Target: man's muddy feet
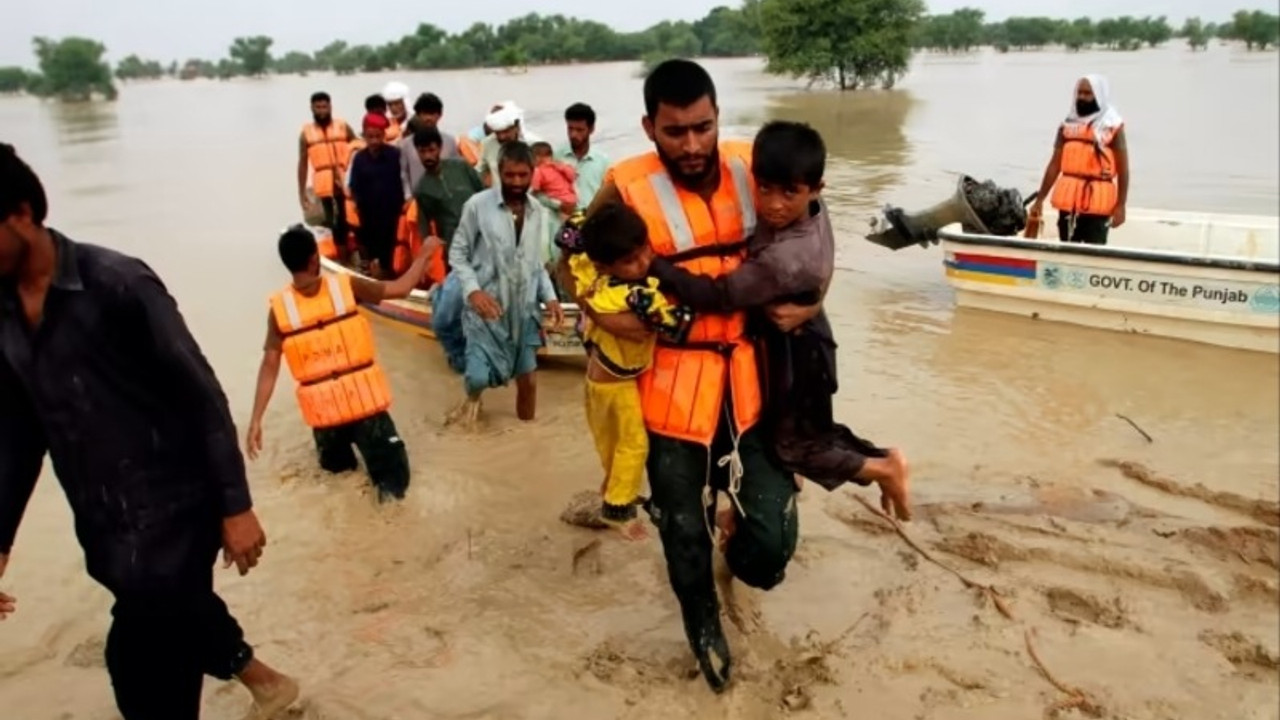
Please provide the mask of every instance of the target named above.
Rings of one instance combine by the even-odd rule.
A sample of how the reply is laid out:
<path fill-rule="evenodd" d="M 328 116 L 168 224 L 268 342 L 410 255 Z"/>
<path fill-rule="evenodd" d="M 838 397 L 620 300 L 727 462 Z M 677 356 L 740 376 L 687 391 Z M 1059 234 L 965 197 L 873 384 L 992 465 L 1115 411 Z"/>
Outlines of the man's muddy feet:
<path fill-rule="evenodd" d="M 291 706 L 299 698 L 300 690 L 298 683 L 290 677 L 279 673 L 255 659 L 238 678 L 250 692 L 253 698 L 253 705 L 243 720 L 273 720 L 277 715 Z"/>
<path fill-rule="evenodd" d="M 467 398 L 460 403 L 446 415 L 444 422 L 445 427 L 456 425 L 469 432 L 478 429 L 482 408 L 481 400 L 477 398 Z"/>
<path fill-rule="evenodd" d="M 724 691 L 731 679 L 731 660 L 729 648 L 720 623 L 718 615 L 713 613 L 711 620 L 704 622 L 692 644 L 702 674 L 711 689 L 718 694 Z"/>

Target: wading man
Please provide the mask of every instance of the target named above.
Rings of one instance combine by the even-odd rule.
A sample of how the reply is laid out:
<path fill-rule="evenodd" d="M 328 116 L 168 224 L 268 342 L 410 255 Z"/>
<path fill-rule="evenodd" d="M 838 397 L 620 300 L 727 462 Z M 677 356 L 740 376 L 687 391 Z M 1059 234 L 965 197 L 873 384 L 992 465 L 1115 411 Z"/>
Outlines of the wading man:
<path fill-rule="evenodd" d="M 1053 155 L 1046 168 L 1037 198 L 1029 212 L 1032 217 L 1040 217 L 1043 211 L 1043 201 L 1052 188 L 1051 204 L 1058 212 L 1057 225 L 1061 242 L 1106 245 L 1109 229 L 1119 227 L 1124 223 L 1130 175 L 1129 161 L 1123 118 L 1110 101 L 1109 85 L 1105 77 L 1094 74 L 1085 76 L 1077 82 L 1072 105 L 1056 136 Z"/>
<path fill-rule="evenodd" d="M 697 315 L 686 342 L 675 346 L 659 339 L 650 368 L 638 378 L 643 414 L 649 437 L 647 472 L 651 490 L 650 512 L 662 540 L 671 584 L 681 607 L 686 634 L 706 679 L 715 691 L 723 690 L 730 677 L 730 656 L 720 623 L 712 566 L 711 508 L 704 501 L 709 489 L 728 492 L 742 516 L 724 549 L 730 571 L 746 585 L 767 590 L 781 582 L 798 540 L 797 487 L 792 476 L 772 461 L 759 424 L 762 406 L 758 358 L 746 331 L 745 312 Z M 609 171 L 588 215 L 605 204 L 624 202 L 644 217 L 654 253 L 695 273 L 718 277 L 737 269 L 756 226 L 749 143 L 719 142 L 716 91 L 711 78 L 700 65 L 684 59 L 661 63 L 645 80 L 643 127 L 655 150 L 618 162 Z M 591 319 L 611 334 L 643 341 L 645 328 L 634 314 L 591 314 Z M 821 305 L 772 307 L 769 318 L 789 330 L 816 316 Z"/>
<path fill-rule="evenodd" d="M 105 655 L 118 709 L 126 720 L 194 720 L 199 717 L 203 675 L 239 680 L 249 689 L 263 718 L 286 708 L 298 695 L 296 683 L 259 661 L 213 586 L 213 568 L 218 552 L 243 575 L 258 564 L 267 540 L 255 515 L 227 401 L 216 378 L 162 282 L 143 261 L 94 245 L 79 244 L 45 225 L 48 199 L 38 178 L 9 145 L 0 145 L 0 576 L 4 575 L 15 535 L 47 452 L 70 504 L 88 573 L 115 596 Z M 0 591 L 0 620 L 15 610 L 15 599 Z"/>
<path fill-rule="evenodd" d="M 303 126 L 299 141 L 299 153 L 297 169 L 297 184 L 300 205 L 305 216 L 312 204 L 307 192 L 308 172 L 310 168 L 312 189 L 323 210 L 323 224 L 331 230 L 336 241 L 345 244 L 347 233 L 343 187 L 351 151 L 350 144 L 358 138 L 346 122 L 332 116 L 330 96 L 324 92 L 316 92 L 310 98 L 313 121 Z"/>

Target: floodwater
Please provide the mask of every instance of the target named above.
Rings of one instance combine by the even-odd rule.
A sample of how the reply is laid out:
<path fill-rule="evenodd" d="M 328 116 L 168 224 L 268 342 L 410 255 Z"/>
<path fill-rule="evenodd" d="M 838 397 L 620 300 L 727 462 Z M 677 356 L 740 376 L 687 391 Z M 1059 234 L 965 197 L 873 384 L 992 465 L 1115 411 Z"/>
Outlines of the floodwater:
<path fill-rule="evenodd" d="M 950 197 L 958 172 L 1031 191 L 1036 186 L 1076 76 L 1104 72 L 1129 123 L 1133 207 L 1275 215 L 1280 198 L 1278 56 L 1217 47 L 1199 55 L 1174 46 L 1139 53 L 921 55 L 898 90 L 840 95 L 762 74 L 755 59 L 707 62 L 720 92 L 723 135 L 745 135 L 772 117 L 806 120 L 823 132 L 831 152 L 827 195 L 837 223 L 840 268 L 827 304 L 842 347 L 838 416 L 870 438 L 903 447 L 913 463 L 918 518 L 907 531 L 937 558 L 1004 595 L 1015 621 L 912 550 L 853 500 L 859 489 L 803 492 L 801 545 L 786 583 L 768 594 L 737 590 L 750 622 L 731 628 L 738 682 L 721 698 L 695 678 L 656 540 L 632 546 L 608 537 L 575 568 L 573 555 L 594 536 L 556 520 L 570 493 L 598 485 L 598 467 L 581 413 L 580 366 L 544 365 L 536 422 L 517 423 L 512 389 L 487 394 L 487 427 L 475 436 L 442 428 L 441 418 L 462 392 L 434 343 L 379 325 L 378 341 L 397 396 L 393 412 L 415 464 L 410 495 L 401 506 L 378 507 L 359 475 L 323 476 L 283 377 L 266 424 L 266 452 L 250 469 L 257 509 L 271 540 L 263 564 L 245 579 L 220 571 L 218 585 L 263 658 L 300 678 L 306 699 L 292 717 L 339 719 L 777 718 L 781 716 L 1025 720 L 1072 699 L 1038 672 L 1023 638 L 1033 628 L 1038 656 L 1061 683 L 1085 693 L 1062 717 L 1276 719 L 1280 680 L 1277 501 L 1280 472 L 1280 376 L 1277 357 L 954 310 L 937 248 L 890 252 L 860 240 L 868 216 L 886 202 L 917 208 Z M 363 99 L 392 75 L 127 85 L 116 103 L 65 107 L 24 98 L 0 99 L 0 132 L 40 173 L 52 194 L 51 224 L 78 239 L 140 255 L 163 276 L 221 379 L 240 424 L 249 417 L 267 295 L 287 281 L 273 249 L 277 231 L 296 219 L 296 140 L 312 90 L 329 90 L 341 115 L 357 122 Z M 44 477 L 28 510 L 2 587 L 20 597 L 20 611 L 0 628 L 0 708 L 22 720 L 116 718 L 101 654 L 111 599 L 85 576 L 65 502 L 52 477 Z M 517 99 L 534 131 L 558 139 L 562 108 L 586 100 L 600 113 L 596 143 L 616 158 L 642 149 L 640 82 L 628 64 L 396 75 L 415 91 L 434 90 L 446 101 L 444 127 L 462 133 L 496 100 Z M 240 688 L 207 682 L 206 718 L 239 718 L 248 704 Z M 1150 444 L 1116 414 L 1128 416 L 1154 438 Z"/>

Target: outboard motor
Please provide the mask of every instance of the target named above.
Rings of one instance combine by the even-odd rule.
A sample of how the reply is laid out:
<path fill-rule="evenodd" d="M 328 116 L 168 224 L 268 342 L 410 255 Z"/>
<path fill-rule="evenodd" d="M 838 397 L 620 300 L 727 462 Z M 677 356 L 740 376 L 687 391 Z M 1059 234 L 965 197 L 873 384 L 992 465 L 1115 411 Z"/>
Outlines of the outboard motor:
<path fill-rule="evenodd" d="M 1025 206 L 1035 199 L 1034 193 L 1024 201 L 1018 190 L 998 188 L 991 180 L 981 183 L 968 175 L 960 177 L 954 196 L 921 212 L 908 214 L 900 208 L 886 204 L 881 216 L 871 220 L 872 233 L 866 236 L 867 240 L 895 251 L 913 245 L 924 247 L 939 243 L 938 230 L 958 222 L 966 233 L 1000 236 L 1013 236 L 1025 228 L 1027 220 Z"/>

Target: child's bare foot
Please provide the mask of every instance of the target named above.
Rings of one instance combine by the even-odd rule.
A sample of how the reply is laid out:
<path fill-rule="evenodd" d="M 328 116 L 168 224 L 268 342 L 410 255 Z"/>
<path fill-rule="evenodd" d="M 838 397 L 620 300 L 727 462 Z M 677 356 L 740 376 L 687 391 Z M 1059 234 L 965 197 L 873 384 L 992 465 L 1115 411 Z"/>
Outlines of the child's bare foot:
<path fill-rule="evenodd" d="M 634 542 L 647 540 L 649 537 L 649 533 L 639 519 L 633 519 L 621 522 L 607 521 L 610 526 L 621 534 L 625 540 Z"/>
<path fill-rule="evenodd" d="M 254 704 L 243 720 L 270 720 L 293 704 L 298 699 L 300 692 L 297 682 L 291 678 L 278 672 L 256 659 L 237 677 L 252 694 Z"/>

